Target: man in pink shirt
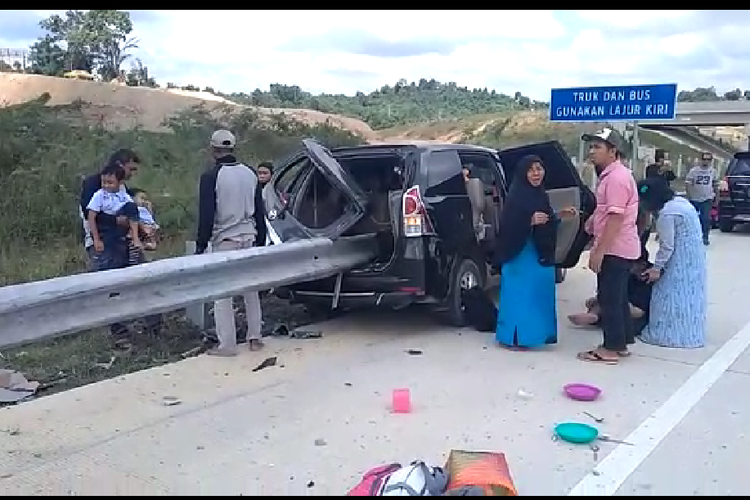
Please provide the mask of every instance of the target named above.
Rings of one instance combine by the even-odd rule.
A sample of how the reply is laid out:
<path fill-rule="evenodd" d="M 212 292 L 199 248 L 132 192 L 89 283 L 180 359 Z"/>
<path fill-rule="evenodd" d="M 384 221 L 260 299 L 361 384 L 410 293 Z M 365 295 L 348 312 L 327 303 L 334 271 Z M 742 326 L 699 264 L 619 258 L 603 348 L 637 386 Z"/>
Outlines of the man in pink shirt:
<path fill-rule="evenodd" d="M 605 128 L 594 134 L 585 134 L 581 138 L 589 143 L 589 154 L 599 179 L 596 191 L 597 207 L 586 223 L 586 230 L 594 237 L 589 259 L 589 268 L 597 274 L 597 296 L 601 309 L 601 321 L 604 340 L 603 344 L 595 349 L 579 353 L 578 357 L 582 360 L 616 365 L 620 358 L 630 355 L 627 345 L 635 342 L 628 301 L 627 287 L 629 274 L 632 266 L 641 253 L 641 246 L 636 225 L 639 201 L 636 182 L 630 170 L 620 162 L 623 140 L 614 129 Z"/>

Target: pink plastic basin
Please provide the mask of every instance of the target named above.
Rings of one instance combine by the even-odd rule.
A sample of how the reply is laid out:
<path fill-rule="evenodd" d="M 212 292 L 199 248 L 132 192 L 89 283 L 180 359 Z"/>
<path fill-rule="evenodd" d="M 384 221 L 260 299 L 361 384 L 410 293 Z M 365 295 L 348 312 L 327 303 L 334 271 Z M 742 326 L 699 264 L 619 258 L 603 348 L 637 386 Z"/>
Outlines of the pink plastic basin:
<path fill-rule="evenodd" d="M 581 383 L 572 383 L 564 386 L 564 393 L 570 398 L 579 401 L 595 401 L 601 393 L 602 390 L 592 385 Z"/>

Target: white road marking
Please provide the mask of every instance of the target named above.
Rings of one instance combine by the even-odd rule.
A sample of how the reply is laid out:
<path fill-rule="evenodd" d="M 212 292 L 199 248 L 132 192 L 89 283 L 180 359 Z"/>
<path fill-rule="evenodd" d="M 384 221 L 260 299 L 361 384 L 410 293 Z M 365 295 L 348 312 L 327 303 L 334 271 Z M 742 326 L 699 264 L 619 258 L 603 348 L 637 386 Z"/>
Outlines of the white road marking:
<path fill-rule="evenodd" d="M 613 496 L 631 474 L 638 468 L 660 443 L 682 420 L 738 358 L 750 345 L 750 323 L 748 323 L 699 367 L 683 385 L 660 407 L 654 412 L 623 441 L 633 443 L 634 446 L 618 446 L 575 486 L 569 491 L 568 496 Z"/>

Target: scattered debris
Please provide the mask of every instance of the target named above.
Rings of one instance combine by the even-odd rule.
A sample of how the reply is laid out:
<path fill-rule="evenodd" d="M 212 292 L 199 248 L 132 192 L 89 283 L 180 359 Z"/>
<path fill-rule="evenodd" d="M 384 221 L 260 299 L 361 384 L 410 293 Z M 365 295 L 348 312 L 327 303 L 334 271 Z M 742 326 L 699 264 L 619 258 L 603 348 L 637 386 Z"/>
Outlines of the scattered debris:
<path fill-rule="evenodd" d="M 408 349 L 406 352 L 410 355 L 422 355 L 423 353 L 423 351 L 418 349 Z"/>
<path fill-rule="evenodd" d="M 271 336 L 288 336 L 290 332 L 288 327 L 284 324 L 279 324 L 279 325 L 275 327 L 271 333 Z"/>
<path fill-rule="evenodd" d="M 326 446 L 327 444 L 327 442 L 325 440 L 321 438 L 317 438 L 314 442 L 315 446 Z"/>
<path fill-rule="evenodd" d="M 19 372 L 11 370 L 0 369 L 0 403 L 16 403 L 21 401 L 34 395 L 39 388 L 40 384 L 39 382 L 27 380 L 25 376 Z"/>
<path fill-rule="evenodd" d="M 207 349 L 204 345 L 202 345 L 193 348 L 187 351 L 182 353 L 180 356 L 184 359 L 200 354 Z"/>
<path fill-rule="evenodd" d="M 601 441 L 632 446 L 635 444 L 625 441 L 613 439 L 610 437 L 606 435 L 601 435 L 597 438 Z"/>
<path fill-rule="evenodd" d="M 116 359 L 116 357 L 112 355 L 108 363 L 95 363 L 94 367 L 95 366 L 107 370 L 111 369 Z"/>
<path fill-rule="evenodd" d="M 163 402 L 164 406 L 174 406 L 179 405 L 183 402 L 180 399 L 172 396 L 164 396 L 163 398 Z"/>
<path fill-rule="evenodd" d="M 263 369 L 270 367 L 275 366 L 277 361 L 277 357 L 270 357 L 268 358 L 267 358 L 255 368 L 252 369 L 252 372 L 257 372 Z"/>
<path fill-rule="evenodd" d="M 40 387 L 39 385 L 38 391 L 46 390 L 58 385 L 66 383 L 68 381 L 67 377 L 61 371 L 61 376 L 55 379 L 48 380 L 40 383 Z"/>
<path fill-rule="evenodd" d="M 323 337 L 322 331 L 316 330 L 310 330 L 296 329 L 290 333 L 290 338 L 299 339 L 317 339 Z"/>
<path fill-rule="evenodd" d="M 594 420 L 595 422 L 600 423 L 604 422 L 604 418 L 601 418 L 597 417 L 590 413 L 586 411 L 582 412 L 582 413 L 588 416 Z"/>
<path fill-rule="evenodd" d="M 523 390 L 524 389 L 519 389 L 516 394 L 519 399 L 528 400 L 532 399 L 534 396 L 534 394 Z"/>

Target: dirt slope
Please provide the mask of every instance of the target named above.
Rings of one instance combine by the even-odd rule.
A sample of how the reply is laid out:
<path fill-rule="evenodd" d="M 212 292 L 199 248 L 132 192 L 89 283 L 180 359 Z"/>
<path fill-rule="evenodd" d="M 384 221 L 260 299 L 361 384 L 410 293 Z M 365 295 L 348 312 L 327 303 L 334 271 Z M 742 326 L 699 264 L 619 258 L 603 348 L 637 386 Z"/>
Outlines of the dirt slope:
<path fill-rule="evenodd" d="M 209 93 L 184 91 L 176 89 L 157 89 L 130 87 L 113 84 L 26 74 L 0 73 L 0 106 L 19 104 L 37 98 L 45 92 L 50 94 L 49 106 L 69 104 L 78 100 L 85 102 L 84 113 L 88 119 L 114 129 L 127 129 L 138 125 L 149 130 L 161 130 L 163 120 L 185 109 L 201 104 L 210 110 L 228 106 L 239 109 L 246 108 Z M 369 141 L 377 136 L 368 125 L 360 120 L 311 110 L 255 108 L 264 113 L 284 113 L 306 123 L 322 123 L 328 120 L 335 125 L 361 135 Z"/>

